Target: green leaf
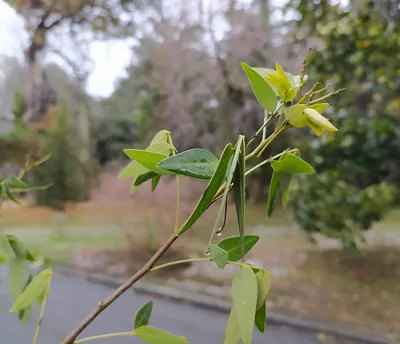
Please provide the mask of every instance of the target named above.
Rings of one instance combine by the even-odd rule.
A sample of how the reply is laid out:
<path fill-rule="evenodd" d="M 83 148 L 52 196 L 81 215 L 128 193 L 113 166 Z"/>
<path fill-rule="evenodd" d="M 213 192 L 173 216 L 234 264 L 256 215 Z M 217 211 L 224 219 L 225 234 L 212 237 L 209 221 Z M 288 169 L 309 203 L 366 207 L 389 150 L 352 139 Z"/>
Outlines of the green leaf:
<path fill-rule="evenodd" d="M 31 282 L 26 288 L 18 297 L 9 312 L 16 312 L 21 310 L 33 304 L 37 299 L 41 297 L 47 286 L 50 280 L 53 273 L 51 269 L 46 269 L 41 272 L 33 278 Z"/>
<path fill-rule="evenodd" d="M 150 317 L 152 310 L 153 304 L 151 300 L 150 302 L 148 302 L 139 309 L 136 315 L 134 322 L 134 329 L 137 329 L 142 326 L 148 325 Z"/>
<path fill-rule="evenodd" d="M 266 110 L 271 112 L 275 111 L 277 104 L 277 97 L 273 90 L 268 83 L 265 78 L 261 76 L 258 72 L 246 64 L 242 62 L 241 64 L 247 76 L 252 88 L 255 95 L 260 105 Z"/>
<path fill-rule="evenodd" d="M 228 252 L 229 260 L 235 262 L 241 259 L 242 255 L 241 243 L 241 239 L 239 236 L 227 238 L 217 243 L 217 247 L 218 246 Z M 259 239 L 259 236 L 253 235 L 245 235 L 244 238 L 244 254 L 246 255 L 252 248 L 256 244 Z"/>
<path fill-rule="evenodd" d="M 156 176 L 159 176 L 156 173 L 152 172 L 148 172 L 148 173 L 138 176 L 134 182 L 134 183 L 135 186 L 139 186 L 149 180 Z"/>
<path fill-rule="evenodd" d="M 0 252 L 0 264 L 2 264 L 7 261 L 7 254 L 4 252 Z"/>
<path fill-rule="evenodd" d="M 0 232 L 0 249 L 6 254 L 9 259 L 17 257 L 13 249 L 10 244 L 8 235 L 4 234 L 4 232 Z"/>
<path fill-rule="evenodd" d="M 132 161 L 124 168 L 118 177 L 118 178 L 122 179 L 131 178 L 136 178 L 141 175 L 151 172 L 150 170 L 137 162 L 136 161 Z"/>
<path fill-rule="evenodd" d="M 291 153 L 287 153 L 278 161 L 272 161 L 271 166 L 275 171 L 279 172 L 300 173 L 312 174 L 316 172 L 313 167 L 296 155 Z"/>
<path fill-rule="evenodd" d="M 286 209 L 290 191 L 290 186 L 292 178 L 292 174 L 286 173 L 280 173 L 279 188 L 279 192 L 280 194 L 283 207 Z"/>
<path fill-rule="evenodd" d="M 8 234 L 7 236 L 9 243 L 15 254 L 15 256 L 21 259 L 26 259 L 27 257 L 27 250 L 20 240 L 16 237 L 13 235 Z"/>
<path fill-rule="evenodd" d="M 160 169 L 157 165 L 160 161 L 164 160 L 167 156 L 163 154 L 158 153 L 149 151 L 134 149 L 124 149 L 124 153 L 133 160 L 137 162 L 147 168 L 151 171 L 161 175 L 168 174 L 172 174 L 171 172 Z"/>
<path fill-rule="evenodd" d="M 152 189 L 151 187 L 152 192 L 154 192 L 160 180 L 161 176 L 162 175 L 157 175 L 153 177 L 152 180 Z"/>
<path fill-rule="evenodd" d="M 307 124 L 307 118 L 304 113 L 304 111 L 306 107 L 306 105 L 302 104 L 297 104 L 292 106 L 285 108 L 285 116 L 289 123 L 293 126 L 297 128 L 301 128 L 306 126 Z"/>
<path fill-rule="evenodd" d="M 11 292 L 13 296 L 14 301 L 16 300 L 21 293 L 24 287 L 24 280 L 25 264 L 24 260 L 18 258 L 14 258 L 9 260 L 9 270 L 10 286 Z"/>
<path fill-rule="evenodd" d="M 219 162 L 214 174 L 210 180 L 205 191 L 202 196 L 193 212 L 181 228 L 178 234 L 180 235 L 192 227 L 193 225 L 207 209 L 212 201 L 213 198 L 222 184 L 225 178 L 226 172 L 228 168 L 230 160 L 233 154 L 233 148 L 231 144 L 228 144 L 225 148 L 221 155 Z"/>
<path fill-rule="evenodd" d="M 154 152 L 155 153 L 159 153 L 167 156 L 167 157 L 171 155 L 174 151 L 174 148 L 169 144 L 159 142 L 161 143 L 155 143 L 146 148 L 146 151 Z"/>
<path fill-rule="evenodd" d="M 17 204 L 21 204 L 20 203 L 14 196 L 10 190 L 8 186 L 9 185 L 4 185 L 3 188 L 4 186 L 4 191 L 8 198 L 10 200 Z"/>
<path fill-rule="evenodd" d="M 278 189 L 279 185 L 280 177 L 280 173 L 274 171 L 272 175 L 270 184 L 269 191 L 267 206 L 267 212 L 269 218 L 272 214 L 274 209 L 274 203 Z"/>
<path fill-rule="evenodd" d="M 18 312 L 18 317 L 21 322 L 23 325 L 27 325 L 27 324 L 29 321 L 30 320 L 33 308 L 32 306 L 29 306 L 23 309 Z"/>
<path fill-rule="evenodd" d="M 254 70 L 258 73 L 264 78 L 268 76 L 268 74 L 277 74 L 277 71 L 274 69 L 258 67 L 253 67 L 253 71 Z M 285 74 L 289 80 L 293 88 L 296 88 L 300 83 L 300 76 L 294 76 L 291 74 L 287 72 L 285 72 Z M 274 92 L 276 96 L 279 96 L 279 92 L 278 92 L 277 88 L 270 83 L 268 83 Z"/>
<path fill-rule="evenodd" d="M 237 215 L 238 225 L 241 242 L 241 257 L 244 257 L 244 234 L 245 230 L 244 226 L 245 208 L 245 154 L 246 156 L 244 138 L 240 144 L 240 151 L 238 161 L 238 165 L 234 173 L 234 183 L 233 188 L 235 204 L 236 211 Z"/>
<path fill-rule="evenodd" d="M 229 168 L 226 174 L 226 181 L 224 190 L 223 194 L 221 198 L 220 204 L 214 224 L 213 228 L 212 233 L 216 232 L 219 221 L 222 214 L 222 211 L 226 204 L 227 197 L 231 187 L 231 185 L 235 171 L 238 167 L 238 162 L 240 153 L 242 149 L 242 144 L 244 140 L 244 136 L 240 135 L 236 145 L 235 152 L 229 164 Z"/>
<path fill-rule="evenodd" d="M 149 146 L 150 146 L 157 143 L 167 143 L 171 145 L 172 143 L 171 135 L 169 131 L 165 130 L 160 130 L 160 131 L 156 133 L 156 134 L 153 138 Z"/>
<path fill-rule="evenodd" d="M 329 103 L 316 103 L 318 104 L 308 105 L 308 107 L 313 109 L 320 113 L 322 113 L 329 105 Z"/>
<path fill-rule="evenodd" d="M 7 183 L 10 188 L 13 189 L 23 189 L 27 187 L 28 185 L 24 182 L 15 176 L 12 176 L 12 177 L 8 179 Z"/>
<path fill-rule="evenodd" d="M 141 339 L 147 343 L 152 344 L 188 344 L 188 340 L 182 336 L 177 336 L 171 333 L 154 327 L 148 326 L 142 326 L 135 330 L 135 334 Z"/>
<path fill-rule="evenodd" d="M 175 155 L 164 160 L 160 162 L 157 166 L 162 169 L 179 174 L 196 178 L 203 179 L 210 179 L 213 175 L 215 171 L 218 164 L 218 158 L 211 153 L 205 150 L 196 148 L 195 149 L 191 149 Z"/>
<path fill-rule="evenodd" d="M 241 336 L 235 310 L 232 307 L 229 317 L 227 325 L 225 331 L 223 342 L 223 344 L 236 344 L 240 342 Z"/>
<path fill-rule="evenodd" d="M 232 286 L 233 308 L 235 311 L 243 343 L 246 344 L 251 344 L 252 342 L 254 322 L 256 312 L 257 300 L 257 279 L 252 269 L 248 266 L 242 265 L 238 272 L 235 276 L 233 280 Z"/>
<path fill-rule="evenodd" d="M 263 333 L 265 332 L 266 322 L 266 304 L 263 304 L 262 307 L 257 310 L 255 317 L 255 321 L 254 321 L 257 328 L 261 333 Z"/>
<path fill-rule="evenodd" d="M 48 154 L 39 159 L 29 164 L 29 168 L 32 168 L 38 166 L 42 164 L 51 158 L 51 154 Z"/>
<path fill-rule="evenodd" d="M 229 256 L 228 252 L 216 245 L 210 245 L 210 257 L 212 261 L 214 261 L 217 266 L 221 269 L 223 269 L 226 265 L 228 261 Z"/>
<path fill-rule="evenodd" d="M 269 272 L 264 269 L 260 269 L 255 275 L 257 280 L 257 309 L 260 309 L 266 302 L 267 297 L 269 293 L 271 285 L 271 278 Z"/>

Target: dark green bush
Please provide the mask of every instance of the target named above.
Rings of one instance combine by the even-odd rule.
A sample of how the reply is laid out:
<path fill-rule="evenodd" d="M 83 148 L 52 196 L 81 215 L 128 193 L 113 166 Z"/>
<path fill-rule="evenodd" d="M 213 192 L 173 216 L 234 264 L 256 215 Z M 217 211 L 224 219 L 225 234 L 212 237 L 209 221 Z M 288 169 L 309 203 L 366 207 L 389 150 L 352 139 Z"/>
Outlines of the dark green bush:
<path fill-rule="evenodd" d="M 385 213 L 390 209 L 394 195 L 394 188 L 384 183 L 370 186 L 360 190 L 339 179 L 334 173 L 324 173 L 311 176 L 299 176 L 293 184 L 292 207 L 294 216 L 300 227 L 312 241 L 316 233 L 322 234 L 328 237 L 340 240 L 344 248 L 356 248 L 358 243 L 364 240 L 363 233 L 370 228 L 375 222 L 380 221 Z"/>

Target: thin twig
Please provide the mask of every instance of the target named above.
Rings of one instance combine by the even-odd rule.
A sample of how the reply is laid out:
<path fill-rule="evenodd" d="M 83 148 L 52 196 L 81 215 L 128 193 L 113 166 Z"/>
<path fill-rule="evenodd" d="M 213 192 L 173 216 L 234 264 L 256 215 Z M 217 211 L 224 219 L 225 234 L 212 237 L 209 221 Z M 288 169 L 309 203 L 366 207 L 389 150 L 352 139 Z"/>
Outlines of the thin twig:
<path fill-rule="evenodd" d="M 32 343 L 35 344 L 37 343 L 37 341 L 41 326 L 43 319 L 45 309 L 50 291 L 51 285 L 51 278 L 50 278 L 47 284 L 43 300 L 41 310 L 39 316 L 38 322 L 36 328 L 33 341 Z"/>
<path fill-rule="evenodd" d="M 95 340 L 102 339 L 112 338 L 116 337 L 120 337 L 135 336 L 135 334 L 132 330 L 132 332 L 127 332 L 113 333 L 101 335 L 93 336 L 81 339 L 74 342 L 74 344 L 77 344 Z"/>
<path fill-rule="evenodd" d="M 301 73 L 300 78 L 300 83 L 299 94 L 301 97 L 302 93 L 302 88 L 304 84 L 305 83 L 303 79 L 304 79 L 306 71 L 306 67 L 309 55 L 311 51 L 311 48 L 310 48 L 307 53 L 305 59 L 303 61 Z"/>
<path fill-rule="evenodd" d="M 310 102 L 309 105 L 311 105 L 321 102 L 321 101 L 334 96 L 340 93 L 341 92 L 346 90 L 344 87 L 343 89 L 339 89 L 336 91 L 330 93 L 322 97 L 317 99 Z"/>
<path fill-rule="evenodd" d="M 175 234 L 178 234 L 179 229 L 179 225 L 180 207 L 180 182 L 179 175 L 176 175 L 176 208 L 175 227 L 175 231 L 174 229 Z"/>
<path fill-rule="evenodd" d="M 177 240 L 178 236 L 174 234 L 169 237 L 169 238 L 150 259 L 143 267 L 127 280 L 116 290 L 102 301 L 98 303 L 97 307 L 93 309 L 91 313 L 65 337 L 61 344 L 73 344 L 75 340 L 84 329 L 98 316 L 116 300 L 136 282 L 149 272 L 155 264 L 175 241 Z"/>

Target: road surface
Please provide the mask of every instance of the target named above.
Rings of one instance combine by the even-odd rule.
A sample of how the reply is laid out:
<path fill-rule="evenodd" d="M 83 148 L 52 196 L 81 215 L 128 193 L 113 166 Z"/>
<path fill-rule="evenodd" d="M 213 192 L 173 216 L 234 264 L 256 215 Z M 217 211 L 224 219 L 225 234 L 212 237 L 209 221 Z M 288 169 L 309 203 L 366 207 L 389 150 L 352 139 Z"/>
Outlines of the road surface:
<path fill-rule="evenodd" d="M 162 299 L 155 299 L 129 291 L 119 299 L 106 311 L 98 317 L 84 333 L 84 337 L 88 336 L 121 331 L 130 331 L 133 326 L 133 319 L 138 308 L 150 299 L 153 299 L 153 313 L 149 324 L 188 338 L 190 344 L 218 344 L 222 342 L 224 328 L 227 321 L 228 315 Z M 38 344 L 59 344 L 64 337 L 79 321 L 85 317 L 97 302 L 110 293 L 111 288 L 86 281 L 84 278 L 55 274 L 52 284 L 52 288 L 44 319 L 39 337 Z M 26 326 L 22 327 L 15 315 L 7 312 L 12 303 L 7 281 L 2 280 L 0 284 L 0 344 L 31 344 L 38 314 L 38 309 L 35 310 L 33 320 Z M 266 334 L 255 333 L 253 344 L 316 344 L 321 343 L 314 334 L 284 327 L 271 326 L 267 326 Z M 136 336 L 126 338 L 116 338 L 90 342 L 102 344 L 137 344 L 142 343 Z M 343 339 L 337 342 L 331 337 L 324 343 L 344 343 Z"/>

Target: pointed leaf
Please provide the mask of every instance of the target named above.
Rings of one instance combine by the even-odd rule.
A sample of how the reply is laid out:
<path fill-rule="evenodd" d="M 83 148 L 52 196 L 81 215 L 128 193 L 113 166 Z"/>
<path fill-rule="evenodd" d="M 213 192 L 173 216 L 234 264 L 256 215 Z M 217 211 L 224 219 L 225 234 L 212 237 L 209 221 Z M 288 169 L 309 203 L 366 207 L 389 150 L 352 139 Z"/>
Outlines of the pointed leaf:
<path fill-rule="evenodd" d="M 270 86 L 268 82 L 257 72 L 252 68 L 246 64 L 242 62 L 242 66 L 247 76 L 252 88 L 255 95 L 260 105 L 266 110 L 272 112 L 276 109 L 277 103 L 277 98 L 273 90 Z"/>
<path fill-rule="evenodd" d="M 158 167 L 164 170 L 196 178 L 203 179 L 210 179 L 213 175 L 215 171 L 218 164 L 218 158 L 211 153 L 205 150 L 196 148 L 175 155 L 164 160 L 159 163 Z"/>
<path fill-rule="evenodd" d="M 223 342 L 223 344 L 238 344 L 241 338 L 240 331 L 235 311 L 232 307 L 229 317 L 227 325 L 225 331 Z"/>
<path fill-rule="evenodd" d="M 8 235 L 4 234 L 4 232 L 0 232 L 0 250 L 4 252 L 7 256 L 9 259 L 17 257 L 13 249 L 10 244 Z"/>
<path fill-rule="evenodd" d="M 124 153 L 133 160 L 144 166 L 153 172 L 161 175 L 168 174 L 172 174 L 171 172 L 160 169 L 157 165 L 159 162 L 167 158 L 167 156 L 163 154 L 158 153 L 149 151 L 134 149 L 124 149 Z"/>
<path fill-rule="evenodd" d="M 229 260 L 233 262 L 237 262 L 242 256 L 242 240 L 239 235 L 235 237 L 231 237 L 220 241 L 217 245 L 223 249 L 227 252 L 229 256 Z M 256 235 L 245 235 L 243 241 L 244 254 L 246 255 L 253 247 L 257 242 L 260 237 Z"/>
<path fill-rule="evenodd" d="M 320 113 L 322 113 L 329 105 L 329 103 L 316 103 L 318 104 L 308 105 L 308 107 L 313 109 Z"/>
<path fill-rule="evenodd" d="M 271 161 L 271 167 L 277 172 L 302 173 L 311 174 L 316 173 L 313 167 L 296 155 L 291 153 L 287 153 L 278 161 Z"/>
<path fill-rule="evenodd" d="M 235 152 L 230 162 L 229 163 L 229 167 L 226 173 L 226 179 L 225 186 L 220 202 L 220 206 L 218 209 L 216 218 L 214 222 L 212 233 L 216 232 L 224 207 L 225 207 L 228 194 L 231 188 L 231 185 L 233 178 L 235 172 L 238 167 L 238 162 L 241 150 L 242 150 L 242 143 L 244 140 L 244 136 L 240 135 L 236 145 Z"/>
<path fill-rule="evenodd" d="M 172 143 L 171 139 L 171 135 L 169 131 L 165 130 L 160 130 L 160 131 L 156 133 L 156 134 L 153 138 L 149 146 L 150 146 L 157 143 L 167 143 L 171 144 Z"/>
<path fill-rule="evenodd" d="M 255 275 L 257 280 L 257 309 L 260 309 L 266 302 L 267 297 L 269 293 L 271 285 L 271 277 L 269 273 L 269 272 L 264 269 L 260 269 Z"/>
<path fill-rule="evenodd" d="M 263 304 L 262 307 L 257 310 L 255 317 L 255 324 L 258 330 L 262 333 L 266 332 L 265 331 L 266 323 L 266 304 Z"/>
<path fill-rule="evenodd" d="M 2 264 L 7 261 L 7 254 L 4 252 L 0 252 L 0 264 Z"/>
<path fill-rule="evenodd" d="M 217 245 L 218 246 L 228 252 L 229 260 L 235 262 L 241 259 L 242 255 L 241 243 L 241 239 L 239 236 L 227 238 L 219 242 Z M 244 254 L 247 254 L 251 249 L 257 242 L 259 240 L 259 236 L 253 235 L 245 235 L 244 238 Z"/>
<path fill-rule="evenodd" d="M 135 334 L 141 339 L 147 343 L 152 344 L 188 344 L 188 340 L 182 336 L 177 336 L 171 333 L 154 327 L 148 326 L 142 326 L 135 330 Z"/>
<path fill-rule="evenodd" d="M 10 188 L 13 189 L 23 189 L 27 187 L 28 185 L 24 182 L 15 176 L 12 176 L 12 177 L 8 179 L 7 183 Z"/>
<path fill-rule="evenodd" d="M 152 180 L 152 187 L 151 189 L 153 193 L 155 190 L 156 189 L 161 177 L 161 175 L 157 175 L 153 177 Z"/>
<path fill-rule="evenodd" d="M 29 168 L 32 168 L 38 166 L 42 164 L 51 158 L 51 154 L 48 154 L 39 159 L 29 164 Z"/>
<path fill-rule="evenodd" d="M 13 235 L 8 234 L 7 237 L 10 245 L 14 252 L 16 257 L 22 259 L 26 259 L 27 257 L 27 251 L 25 247 L 19 239 Z"/>
<path fill-rule="evenodd" d="M 281 173 L 280 175 L 279 190 L 283 207 L 284 207 L 285 210 L 286 208 L 289 196 L 290 191 L 290 187 L 292 178 L 292 174 L 286 173 Z"/>
<path fill-rule="evenodd" d="M 232 286 L 233 308 L 235 311 L 243 343 L 246 344 L 251 344 L 252 342 L 254 322 L 256 312 L 257 300 L 257 280 L 253 271 L 250 267 L 243 265 L 235 276 L 233 280 Z"/>
<path fill-rule="evenodd" d="M 28 307 L 23 309 L 18 312 L 18 318 L 21 322 L 23 325 L 27 325 L 31 317 L 32 311 L 33 310 L 32 306 L 28 306 Z"/>
<path fill-rule="evenodd" d="M 210 245 L 210 257 L 212 261 L 214 261 L 217 266 L 221 269 L 223 269 L 226 265 L 228 261 L 229 256 L 228 252 L 216 245 Z"/>
<path fill-rule="evenodd" d="M 241 256 L 244 257 L 244 234 L 245 230 L 244 226 L 245 208 L 245 154 L 246 156 L 244 138 L 240 144 L 240 149 L 237 167 L 234 173 L 234 182 L 233 189 L 235 202 L 239 231 L 241 242 Z"/>
<path fill-rule="evenodd" d="M 169 144 L 160 142 L 161 143 L 155 143 L 146 148 L 146 151 L 163 154 L 164 155 L 169 156 L 174 152 L 174 148 Z"/>
<path fill-rule="evenodd" d="M 190 229 L 193 225 L 198 219 L 206 210 L 212 201 L 213 198 L 222 184 L 225 178 L 226 173 L 229 165 L 230 160 L 233 154 L 233 148 L 231 144 L 228 144 L 225 148 L 222 154 L 217 167 L 214 174 L 210 180 L 205 191 L 191 215 L 183 225 L 178 233 L 179 235 Z"/>
<path fill-rule="evenodd" d="M 148 302 L 139 309 L 136 315 L 134 322 L 134 329 L 138 329 L 139 327 L 148 325 L 153 305 L 152 301 L 151 301 L 149 302 Z"/>
<path fill-rule="evenodd" d="M 16 300 L 21 293 L 24 287 L 24 281 L 25 263 L 23 259 L 15 258 L 9 260 L 9 270 L 10 286 L 11 292 L 13 296 L 14 301 Z"/>
<path fill-rule="evenodd" d="M 136 178 L 141 175 L 151 172 L 149 169 L 135 161 L 131 161 L 121 172 L 118 177 L 118 178 L 122 179 L 131 178 Z"/>
<path fill-rule="evenodd" d="M 265 78 L 270 74 L 277 74 L 277 71 L 273 69 L 267 68 L 257 67 L 253 67 L 253 71 L 254 70 L 258 73 L 264 78 Z M 291 74 L 287 72 L 285 72 L 286 76 L 289 80 L 293 88 L 296 88 L 300 83 L 300 76 L 294 76 Z M 277 97 L 279 95 L 276 87 L 270 83 L 269 84 Z"/>
<path fill-rule="evenodd" d="M 21 310 L 31 305 L 40 297 L 41 297 L 47 286 L 50 280 L 53 273 L 51 269 L 44 270 L 34 277 L 32 281 L 26 288 L 18 297 L 9 312 L 16 312 Z"/>
<path fill-rule="evenodd" d="M 293 127 L 300 128 L 305 127 L 307 124 L 307 118 L 304 112 L 306 105 L 302 104 L 298 104 L 285 108 L 285 116 L 288 121 Z"/>
<path fill-rule="evenodd" d="M 274 204 L 279 185 L 280 179 L 280 173 L 273 171 L 273 172 L 270 183 L 268 199 L 267 206 L 267 213 L 268 217 L 271 217 L 274 209 Z"/>
<path fill-rule="evenodd" d="M 7 194 L 8 199 L 12 201 L 17 204 L 20 204 L 20 202 L 15 198 L 13 194 L 10 190 L 8 186 L 9 185 L 4 185 L 4 189 L 6 196 Z"/>
<path fill-rule="evenodd" d="M 153 172 L 149 172 L 147 173 L 139 176 L 135 179 L 134 184 L 135 186 L 139 186 L 149 180 L 159 175 Z"/>

